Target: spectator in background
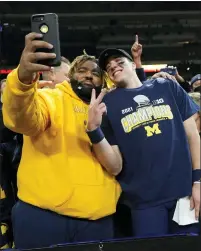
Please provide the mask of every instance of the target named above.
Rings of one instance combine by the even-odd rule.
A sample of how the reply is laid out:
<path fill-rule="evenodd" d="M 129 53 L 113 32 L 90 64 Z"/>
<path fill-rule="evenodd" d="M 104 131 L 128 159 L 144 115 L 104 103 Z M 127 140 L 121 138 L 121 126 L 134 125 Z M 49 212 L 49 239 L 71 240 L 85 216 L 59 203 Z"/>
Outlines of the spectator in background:
<path fill-rule="evenodd" d="M 191 91 L 191 87 L 189 83 L 187 82 L 189 81 L 184 80 L 184 79 L 178 72 L 177 68 L 172 66 L 168 66 L 168 67 L 161 69 L 160 72 L 157 73 L 152 76 L 153 79 L 160 77 L 171 79 L 179 83 L 183 89 L 187 92 L 190 92 Z"/>
<path fill-rule="evenodd" d="M 86 126 L 88 118 L 88 110 L 92 89 L 96 89 L 100 94 L 99 99 L 105 94 L 101 91 L 104 81 L 104 74 L 100 69 L 95 58 L 88 55 L 82 55 L 73 62 L 69 76 L 71 82 L 64 81 L 53 89 L 37 89 L 38 73 L 51 70 L 49 66 L 37 64 L 38 59 L 42 60 L 56 58 L 54 53 L 34 53 L 39 48 L 48 48 L 52 46 L 44 41 L 36 40 L 41 34 L 30 33 L 26 36 L 25 45 L 18 68 L 12 71 L 8 76 L 4 96 L 3 112 L 5 125 L 16 132 L 24 134 L 23 151 L 18 173 L 18 194 L 19 200 L 13 209 L 12 213 L 15 247 L 21 249 L 45 247 L 56 244 L 107 239 L 113 239 L 113 214 L 116 210 L 116 206 L 121 190 L 115 176 L 121 171 L 122 161 L 118 148 L 112 147 L 105 141 L 100 152 L 101 158 L 96 157 L 91 143 L 86 133 Z M 116 156 L 105 161 L 106 156 L 110 156 L 111 152 Z"/>
<path fill-rule="evenodd" d="M 117 88 L 106 95 L 103 101 L 107 107 L 107 114 L 103 116 L 102 129 L 106 138 L 111 145 L 118 145 L 121 150 L 124 161 L 122 172 L 118 175 L 118 180 L 122 186 L 123 194 L 125 203 L 131 207 L 131 211 L 133 227 L 133 235 L 140 237 L 153 236 L 174 233 L 180 233 L 199 232 L 199 224 L 194 224 L 187 226 L 181 226 L 173 222 L 172 218 L 178 199 L 185 197 L 191 196 L 187 210 L 191 208 L 195 208 L 194 219 L 198 219 L 200 207 L 200 180 L 201 176 L 200 165 L 200 141 L 195 122 L 192 116 L 198 111 L 194 103 L 177 82 L 160 78 L 145 82 L 142 84 L 137 77 L 132 59 L 125 51 L 117 49 L 107 49 L 100 54 L 99 63 L 100 67 L 107 72 L 112 81 L 116 84 Z M 96 105 L 89 110 L 88 129 L 93 131 L 97 136 L 101 133 L 99 113 Z M 101 102 L 97 104 L 101 107 Z"/>
<path fill-rule="evenodd" d="M 2 79 L 4 80 L 1 80 L 0 85 L 0 92 L 1 90 L 0 95 L 0 143 L 3 143 L 8 142 L 13 139 L 13 138 L 15 134 L 14 132 L 13 132 L 7 128 L 5 126 L 3 122 L 3 116 L 2 112 L 3 102 L 3 94 L 6 84 L 6 79 Z"/>
<path fill-rule="evenodd" d="M 6 79 L 2 79 L 0 82 L 0 90 L 1 98 L 0 101 L 2 106 L 2 100 L 3 102 L 2 97 L 3 91 L 5 87 L 6 83 Z"/>
<path fill-rule="evenodd" d="M 198 74 L 191 79 L 191 84 L 193 92 L 197 92 L 201 93 L 201 74 Z"/>
<path fill-rule="evenodd" d="M 43 72 L 42 75 L 42 79 L 45 81 L 50 81 L 53 83 L 48 86 L 51 88 L 54 88 L 56 84 L 61 83 L 64 81 L 69 81 L 68 74 L 70 67 L 70 61 L 66 58 L 62 56 L 61 59 L 61 65 L 56 67 L 52 67 L 52 69 L 51 70 L 47 72 Z"/>
<path fill-rule="evenodd" d="M 0 88 L 1 92 L 0 107 L 0 249 L 11 248 L 13 240 L 12 232 L 11 211 L 14 204 L 15 204 L 17 191 L 16 186 L 16 169 L 13 168 L 13 162 L 12 160 L 14 156 L 13 153 L 15 148 L 14 137 L 17 135 L 4 126 L 2 112 L 3 98 L 3 94 L 6 84 L 6 79 L 2 79 L 0 83 L 1 84 Z"/>

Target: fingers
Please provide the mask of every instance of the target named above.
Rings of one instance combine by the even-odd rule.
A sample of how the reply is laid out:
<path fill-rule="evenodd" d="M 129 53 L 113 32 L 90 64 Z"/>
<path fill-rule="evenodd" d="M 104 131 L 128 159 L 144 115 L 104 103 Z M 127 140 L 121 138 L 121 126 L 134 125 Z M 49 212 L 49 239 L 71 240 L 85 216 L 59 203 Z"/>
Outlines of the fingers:
<path fill-rule="evenodd" d="M 175 80 L 174 76 L 171 75 L 167 73 L 163 72 L 160 72 L 155 74 L 151 77 L 153 78 L 151 79 L 160 78 L 158 77 L 165 78 L 172 80 Z"/>
<path fill-rule="evenodd" d="M 39 90 L 41 88 L 48 87 L 53 88 L 54 86 L 53 82 L 51 81 L 44 81 L 42 80 L 37 83 L 38 85 Z"/>
<path fill-rule="evenodd" d="M 195 202 L 192 196 L 190 199 L 190 208 L 191 210 L 195 209 L 195 217 L 197 221 L 199 219 L 200 207 L 200 203 L 196 201 Z"/>
<path fill-rule="evenodd" d="M 142 45 L 135 42 L 132 47 L 132 50 L 137 51 L 141 49 L 142 49 Z"/>
<path fill-rule="evenodd" d="M 36 39 L 42 38 L 44 36 L 42 34 L 33 32 L 31 33 L 29 33 L 29 34 L 25 36 L 25 45 L 29 44 L 30 42 Z"/>
<path fill-rule="evenodd" d="M 138 36 L 136 33 L 135 39 L 135 43 L 137 43 L 138 45 L 139 41 Z"/>
<path fill-rule="evenodd" d="M 44 65 L 32 63 L 28 63 L 30 64 L 30 68 L 28 64 L 27 66 L 27 69 L 31 72 L 35 72 L 46 71 L 50 71 L 51 67 Z"/>
<path fill-rule="evenodd" d="M 101 109 L 106 108 L 106 107 L 105 103 L 100 103 L 102 104 L 99 104 L 98 108 Z"/>
<path fill-rule="evenodd" d="M 174 76 L 170 76 L 173 78 L 171 79 L 177 82 L 176 78 Z"/>
<path fill-rule="evenodd" d="M 104 108 L 103 106 L 100 110 L 99 108 L 99 112 L 101 113 L 102 116 L 104 113 L 107 113 L 107 107 L 105 106 Z"/>
<path fill-rule="evenodd" d="M 200 205 L 199 203 L 195 203 L 195 217 L 197 221 L 199 219 Z"/>
<path fill-rule="evenodd" d="M 195 206 L 194 203 L 193 197 L 191 197 L 190 200 L 190 209 L 193 210 Z"/>
<path fill-rule="evenodd" d="M 44 41 L 34 40 L 35 41 L 31 41 L 28 45 L 27 43 L 26 49 L 32 52 L 35 52 L 37 48 L 38 49 L 44 48 L 47 49 L 52 49 L 53 47 L 53 45 L 48 43 Z"/>
<path fill-rule="evenodd" d="M 171 80 L 173 79 L 171 75 L 167 73 L 164 73 L 163 76 L 163 78 L 167 78 Z"/>
<path fill-rule="evenodd" d="M 90 101 L 90 105 L 94 104 L 94 103 L 96 99 L 96 93 L 95 89 L 92 89 L 91 100 Z"/>
<path fill-rule="evenodd" d="M 158 77 L 158 76 L 157 72 L 156 74 L 155 74 L 150 78 L 154 79 Z"/>
<path fill-rule="evenodd" d="M 32 62 L 36 62 L 40 60 L 52 59 L 56 58 L 56 54 L 54 53 L 48 53 L 40 52 L 36 52 L 34 53 L 30 53 L 29 56 L 29 61 Z"/>

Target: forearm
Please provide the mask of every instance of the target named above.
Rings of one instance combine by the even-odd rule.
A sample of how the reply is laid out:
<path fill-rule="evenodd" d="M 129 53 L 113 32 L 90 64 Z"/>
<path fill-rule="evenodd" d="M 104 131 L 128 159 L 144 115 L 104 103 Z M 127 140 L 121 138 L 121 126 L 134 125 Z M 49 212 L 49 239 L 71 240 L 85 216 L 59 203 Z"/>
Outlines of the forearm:
<path fill-rule="evenodd" d="M 200 139 L 199 134 L 196 130 L 189 138 L 188 136 L 188 140 L 191 154 L 192 162 L 192 164 L 193 170 L 198 169 L 200 169 Z"/>
<path fill-rule="evenodd" d="M 122 161 L 121 157 L 113 148 L 108 142 L 105 138 L 99 143 L 95 144 L 93 144 L 93 150 L 96 156 L 100 163 L 110 174 L 115 176 L 119 174 L 121 172 L 122 168 Z"/>
<path fill-rule="evenodd" d="M 139 69 L 137 68 L 142 68 L 142 65 L 141 58 L 133 58 L 134 63 L 136 64 L 136 68 Z"/>
<path fill-rule="evenodd" d="M 30 136 L 34 135 L 40 131 L 43 126 L 42 122 L 43 118 L 40 107 L 41 107 L 40 102 L 37 98 L 37 93 L 36 89 L 38 84 L 34 83 L 29 85 L 25 85 L 20 82 L 18 78 L 18 69 L 16 69 L 10 73 L 7 79 L 7 82 L 3 97 L 3 113 L 4 123 L 6 127 L 13 131 Z"/>

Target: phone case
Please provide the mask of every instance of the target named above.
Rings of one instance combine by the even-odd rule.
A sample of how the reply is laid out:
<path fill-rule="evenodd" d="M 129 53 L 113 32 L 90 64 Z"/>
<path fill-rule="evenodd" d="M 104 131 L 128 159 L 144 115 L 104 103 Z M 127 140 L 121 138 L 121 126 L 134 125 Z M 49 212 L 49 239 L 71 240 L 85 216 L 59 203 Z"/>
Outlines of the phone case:
<path fill-rule="evenodd" d="M 59 34 L 59 29 L 58 16 L 54 13 L 48 13 L 46 14 L 42 14 L 32 15 L 31 20 L 32 32 L 41 33 L 43 34 L 43 38 L 41 40 L 45 41 L 53 45 L 53 49 L 39 49 L 36 51 L 41 52 L 48 52 L 57 54 L 55 59 L 51 59 L 40 61 L 38 61 L 38 63 L 50 66 L 59 66 L 61 63 L 60 41 Z M 48 32 L 46 28 L 46 32 L 42 32 L 40 28 L 45 26 L 48 27 Z M 44 20 L 40 19 L 44 18 Z"/>

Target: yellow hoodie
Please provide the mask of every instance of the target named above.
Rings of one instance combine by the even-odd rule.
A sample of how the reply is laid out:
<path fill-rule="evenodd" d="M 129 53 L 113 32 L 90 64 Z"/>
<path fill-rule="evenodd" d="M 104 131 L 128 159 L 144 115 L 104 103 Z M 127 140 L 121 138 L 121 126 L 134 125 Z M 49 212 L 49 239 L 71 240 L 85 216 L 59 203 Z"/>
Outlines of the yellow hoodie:
<path fill-rule="evenodd" d="M 85 131 L 88 113 L 88 105 L 83 102 L 78 97 L 73 91 L 70 85 L 66 82 L 57 85 L 55 89 L 47 89 L 37 90 L 37 82 L 30 85 L 25 85 L 19 81 L 17 68 L 8 75 L 6 87 L 4 91 L 4 95 L 3 114 L 5 126 L 14 131 L 19 133 L 24 134 L 24 139 L 22 156 L 18 172 L 18 197 L 24 202 L 68 216 L 83 218 L 94 220 L 113 214 L 116 210 L 116 205 L 121 192 L 120 187 L 115 178 L 109 175 L 96 159 L 93 153 L 90 141 Z"/>

